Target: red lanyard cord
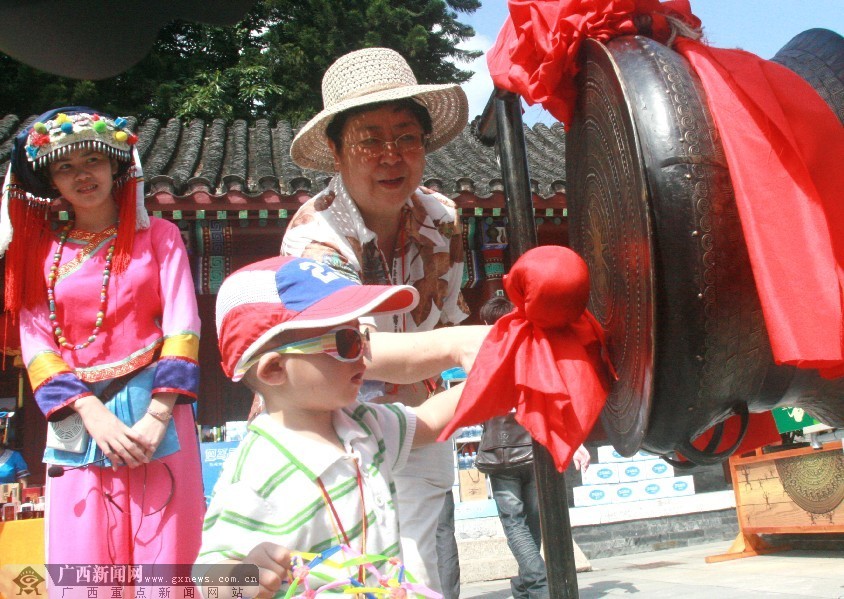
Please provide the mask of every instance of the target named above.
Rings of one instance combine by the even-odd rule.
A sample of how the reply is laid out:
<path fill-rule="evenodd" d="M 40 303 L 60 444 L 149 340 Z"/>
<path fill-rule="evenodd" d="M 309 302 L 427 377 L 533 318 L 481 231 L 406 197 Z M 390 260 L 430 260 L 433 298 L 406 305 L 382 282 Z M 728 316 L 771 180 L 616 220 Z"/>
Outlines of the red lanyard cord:
<path fill-rule="evenodd" d="M 328 507 L 342 536 L 342 539 L 346 545 L 351 548 L 351 543 L 334 504 L 323 483 L 318 476 L 315 480 L 321 491 L 325 505 Z M 366 554 L 367 518 L 361 472 L 356 460 L 355 462 L 356 477 L 360 498 L 362 515 L 361 532 L 361 544 L 360 555 Z M 365 580 L 365 566 L 360 564 L 358 574 L 358 579 L 362 586 Z"/>

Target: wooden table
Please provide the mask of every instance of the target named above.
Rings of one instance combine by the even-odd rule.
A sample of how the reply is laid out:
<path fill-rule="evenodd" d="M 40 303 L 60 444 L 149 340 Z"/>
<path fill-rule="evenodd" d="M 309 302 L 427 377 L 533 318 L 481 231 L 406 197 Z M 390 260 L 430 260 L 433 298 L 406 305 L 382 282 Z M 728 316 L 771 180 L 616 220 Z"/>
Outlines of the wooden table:
<path fill-rule="evenodd" d="M 844 532 L 844 453 L 841 442 L 831 442 L 817 450 L 809 447 L 763 452 L 761 448 L 750 454 L 730 457 L 729 463 L 736 499 L 739 533 L 729 550 L 724 554 L 707 557 L 706 562 L 715 562 L 786 550 L 787 546 L 772 546 L 761 539 L 759 534 L 810 534 Z"/>

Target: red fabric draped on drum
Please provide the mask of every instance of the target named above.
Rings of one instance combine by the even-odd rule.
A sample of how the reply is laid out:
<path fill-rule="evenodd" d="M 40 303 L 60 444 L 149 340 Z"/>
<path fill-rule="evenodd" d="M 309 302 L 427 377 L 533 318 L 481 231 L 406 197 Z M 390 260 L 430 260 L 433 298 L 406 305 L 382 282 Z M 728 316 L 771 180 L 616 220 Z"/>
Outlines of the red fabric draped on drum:
<path fill-rule="evenodd" d="M 784 67 L 740 50 L 715 49 L 683 38 L 675 48 L 689 60 L 701 80 L 726 153 L 755 280 L 776 362 L 817 369 L 830 379 L 844 375 L 844 203 L 839 200 L 844 184 L 844 169 L 840 164 L 844 151 L 844 129 L 833 112 L 806 81 Z M 665 13 L 694 28 L 700 25 L 686 0 L 659 3 L 654 0 L 574 0 L 555 2 L 536 0 L 509 0 L 510 16 L 487 58 L 495 86 L 521 94 L 530 103 L 540 103 L 556 117 L 568 124 L 574 108 L 577 51 L 584 36 L 602 40 L 634 32 L 642 14 L 651 16 L 654 39 L 667 40 Z"/>
<path fill-rule="evenodd" d="M 454 417 L 440 436 L 440 440 L 446 440 L 461 426 L 482 422 L 516 409 L 516 420 L 530 432 L 532 437 L 548 449 L 559 471 L 564 471 L 574 452 L 589 434 L 606 400 L 612 368 L 607 359 L 603 331 L 592 315 L 585 309 L 589 293 L 588 269 L 582 259 L 570 249 L 557 246 L 542 246 L 529 251 L 519 258 L 502 283 L 516 309 L 495 323 L 480 350 L 466 382 Z"/>
<path fill-rule="evenodd" d="M 844 184 L 844 128 L 827 104 L 801 77 L 781 65 L 740 50 L 715 49 L 684 38 L 676 45 L 679 52 L 691 62 L 707 93 L 707 101 L 721 135 L 758 292 L 776 362 L 817 369 L 830 378 L 844 375 L 844 314 L 842 307 L 844 281 L 844 203 L 840 200 Z"/>

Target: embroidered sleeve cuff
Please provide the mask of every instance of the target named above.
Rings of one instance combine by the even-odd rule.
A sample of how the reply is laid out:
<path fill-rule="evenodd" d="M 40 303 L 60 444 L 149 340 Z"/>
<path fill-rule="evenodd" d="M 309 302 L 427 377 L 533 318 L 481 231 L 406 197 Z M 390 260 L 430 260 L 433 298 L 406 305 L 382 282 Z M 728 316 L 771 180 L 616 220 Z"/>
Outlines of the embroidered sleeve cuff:
<path fill-rule="evenodd" d="M 199 384 L 199 368 L 196 361 L 184 358 L 162 357 L 157 364 L 152 390 L 153 394 L 160 392 L 173 392 L 179 395 L 177 403 L 191 403 L 197 400 Z"/>
<path fill-rule="evenodd" d="M 70 415 L 72 411 L 70 404 L 80 398 L 93 395 L 87 385 L 74 375 L 70 373 L 62 373 L 44 381 L 34 392 L 35 399 L 48 421 L 60 420 Z"/>

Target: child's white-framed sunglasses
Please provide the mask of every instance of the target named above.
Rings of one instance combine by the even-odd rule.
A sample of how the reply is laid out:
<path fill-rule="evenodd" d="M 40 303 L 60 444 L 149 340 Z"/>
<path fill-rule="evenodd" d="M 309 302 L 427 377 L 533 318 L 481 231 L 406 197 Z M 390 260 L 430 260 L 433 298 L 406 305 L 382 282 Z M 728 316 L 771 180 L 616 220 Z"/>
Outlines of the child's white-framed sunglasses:
<path fill-rule="evenodd" d="M 262 352 L 244 363 L 240 370 L 246 372 L 259 361 L 262 356 L 270 353 L 283 354 L 312 354 L 325 353 L 342 362 L 355 362 L 363 356 L 370 339 L 369 328 L 362 332 L 359 328 L 352 326 L 341 326 L 333 329 L 323 335 L 290 343 Z"/>

